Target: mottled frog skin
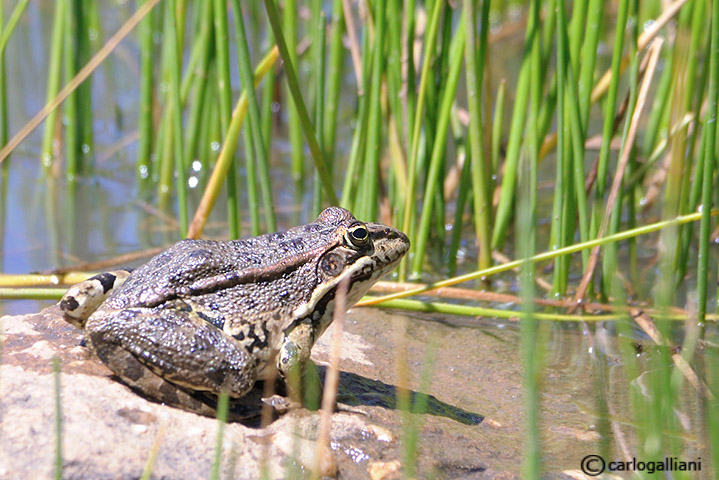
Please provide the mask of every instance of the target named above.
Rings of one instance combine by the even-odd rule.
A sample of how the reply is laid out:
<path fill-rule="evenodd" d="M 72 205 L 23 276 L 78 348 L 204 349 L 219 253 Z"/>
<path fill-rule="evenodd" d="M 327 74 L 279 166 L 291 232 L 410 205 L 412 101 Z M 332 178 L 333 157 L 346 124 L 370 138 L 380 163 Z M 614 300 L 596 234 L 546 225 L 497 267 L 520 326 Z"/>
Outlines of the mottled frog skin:
<path fill-rule="evenodd" d="M 168 404 L 206 415 L 214 415 L 214 410 L 198 398 L 198 393 L 216 395 L 224 392 L 233 398 L 242 397 L 273 367 L 284 377 L 293 368 L 308 361 L 312 346 L 332 320 L 337 285 L 345 278 L 349 287 L 345 303 L 349 309 L 374 282 L 394 268 L 409 248 L 408 238 L 401 232 L 385 225 L 359 222 L 349 211 L 332 206 L 322 212 L 315 222 L 285 231 L 234 241 L 183 240 L 175 244 L 129 274 L 125 271 L 103 273 L 71 288 L 60 303 L 67 320 L 83 329 L 87 347 L 125 383 L 149 397 Z"/>

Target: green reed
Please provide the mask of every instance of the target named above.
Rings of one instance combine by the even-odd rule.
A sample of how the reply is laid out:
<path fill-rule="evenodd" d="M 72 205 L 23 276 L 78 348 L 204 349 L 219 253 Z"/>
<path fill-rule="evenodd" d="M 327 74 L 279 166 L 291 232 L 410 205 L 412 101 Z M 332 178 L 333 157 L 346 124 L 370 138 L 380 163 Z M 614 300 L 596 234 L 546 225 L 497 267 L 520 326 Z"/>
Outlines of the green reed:
<path fill-rule="evenodd" d="M 5 45 L 0 45 L 0 145 L 4 146 L 7 142 L 9 137 L 7 100 L 7 81 L 6 72 L 5 49 Z M 4 24 L 4 9 L 2 5 L 0 5 L 0 36 L 3 36 L 6 28 Z M 6 175 L 7 168 L 7 164 L 3 166 L 3 176 Z"/>
<path fill-rule="evenodd" d="M 332 170 L 332 163 L 328 162 L 327 151 L 325 147 L 325 82 L 326 29 L 326 18 L 320 7 L 320 3 L 316 1 L 313 4 L 313 9 L 316 9 L 318 22 L 314 27 L 313 46 L 313 60 L 315 76 L 314 115 L 314 127 L 318 137 L 318 143 L 319 147 L 323 152 L 323 157 L 328 170 L 331 176 Z M 314 183 L 312 215 L 318 215 L 322 209 L 322 190 L 321 179 L 315 174 Z"/>
<path fill-rule="evenodd" d="M 715 149 L 717 132 L 717 110 L 719 103 L 719 27 L 719 2 L 714 2 L 712 9 L 712 24 L 710 44 L 709 77 L 706 114 L 703 127 L 706 132 L 706 141 L 704 145 L 704 158 L 702 174 L 702 188 L 701 203 L 703 207 L 700 227 L 697 278 L 697 319 L 703 332 L 705 325 L 704 319 L 707 309 L 707 299 L 709 286 L 709 244 L 711 232 L 709 205 L 712 205 L 713 177 L 716 153 Z M 719 457 L 714 460 L 719 462 Z"/>
<path fill-rule="evenodd" d="M 226 2 L 213 0 L 212 9 L 214 25 L 215 51 L 214 64 L 216 68 L 217 82 L 217 91 L 219 98 L 219 113 L 221 132 L 228 132 L 232 108 L 232 98 L 228 44 L 229 38 Z M 228 225 L 229 233 L 232 238 L 237 238 L 240 234 L 239 216 L 240 212 L 240 202 L 233 159 L 230 168 L 230 172 L 227 176 L 227 193 Z M 253 210 L 257 208 L 252 204 Z M 252 158 L 248 156 L 248 162 Z"/>
<path fill-rule="evenodd" d="M 347 161 L 347 166 L 342 191 L 342 197 L 341 206 L 350 210 L 354 211 L 357 204 L 356 194 L 357 186 L 357 180 L 361 166 L 361 158 L 364 158 L 364 152 L 366 147 L 369 104 L 369 96 L 365 90 L 358 93 L 358 112 L 355 118 L 355 123 L 352 141 Z M 369 64 L 370 53 L 369 42 L 369 35 L 364 35 L 363 40 L 363 53 L 360 65 L 361 71 L 355 72 L 358 76 L 357 82 L 367 86 L 370 71 Z"/>
<path fill-rule="evenodd" d="M 8 115 L 7 78 L 7 73 L 5 55 L 5 44 L 0 45 L 0 147 L 4 147 L 9 139 Z M 0 165 L 0 205 L 7 204 L 9 180 L 9 162 Z M 5 208 L 0 208 L 0 242 L 3 242 L 5 237 L 6 213 Z M 4 15 L 4 7 L 0 4 L 0 36 L 4 37 L 6 29 Z M 0 270 L 4 270 L 4 258 L 0 257 Z"/>
<path fill-rule="evenodd" d="M 219 395 L 217 406 L 217 430 L 214 456 L 210 475 L 210 479 L 215 480 L 219 479 L 223 455 L 222 455 L 224 439 L 224 429 L 228 419 L 229 403 L 229 396 L 225 393 Z"/>
<path fill-rule="evenodd" d="M 516 209 L 516 228 L 519 238 L 515 246 L 518 258 L 530 258 L 536 251 L 537 195 L 537 168 L 539 144 L 538 124 L 541 100 L 540 81 L 541 48 L 540 39 L 540 0 L 533 0 L 529 10 L 525 52 L 530 54 L 530 107 L 526 126 L 528 133 L 522 145 L 518 161 L 518 194 L 515 205 Z M 537 340 L 539 326 L 533 312 L 532 299 L 535 295 L 535 271 L 531 262 L 524 262 L 521 267 L 520 281 L 524 315 L 521 326 L 521 342 L 523 362 L 523 391 L 526 414 L 525 422 L 526 442 L 524 446 L 523 473 L 526 478 L 539 478 L 541 469 L 541 456 L 539 418 L 539 372 L 541 372 L 541 346 Z"/>
<path fill-rule="evenodd" d="M 153 111 L 153 84 L 155 77 L 153 61 L 153 33 L 154 11 L 150 11 L 142 21 L 139 27 L 140 67 L 140 101 L 138 127 L 140 133 L 137 157 L 137 167 L 138 177 L 140 184 L 146 187 L 150 180 L 152 145 L 152 141 L 154 128 L 152 115 Z M 48 126 L 53 123 L 48 120 Z"/>
<path fill-rule="evenodd" d="M 482 269 L 491 265 L 491 251 L 490 238 L 492 214 L 491 201 L 491 184 L 489 180 L 493 171 L 490 167 L 483 142 L 485 136 L 482 115 L 482 87 L 488 39 L 489 21 L 489 2 L 483 2 L 479 26 L 480 36 L 475 41 L 475 25 L 477 25 L 472 1 L 465 0 L 463 4 L 465 12 L 465 29 L 467 37 L 465 52 L 466 85 L 470 120 L 468 128 L 468 132 L 470 147 L 470 158 L 472 185 L 474 194 L 475 230 L 479 251 L 478 269 Z"/>
<path fill-rule="evenodd" d="M 189 217 L 187 201 L 187 189 L 186 170 L 184 162 L 184 155 L 182 109 L 182 103 L 180 95 L 180 83 L 182 40 L 180 23 L 176 14 L 178 5 L 175 0 L 168 0 L 165 14 L 167 25 L 166 30 L 168 38 L 166 40 L 169 46 L 169 63 L 168 67 L 169 73 L 168 109 L 169 121 L 171 126 L 170 130 L 173 141 L 172 146 L 175 166 L 179 222 L 181 235 L 186 236 L 189 225 Z"/>
<path fill-rule="evenodd" d="M 79 154 L 78 95 L 77 89 L 68 96 L 64 104 L 63 112 L 66 122 L 64 140 L 65 144 L 66 176 L 72 182 L 77 176 L 81 168 Z M 63 10 L 65 14 L 62 43 L 64 52 L 63 59 L 63 81 L 66 85 L 77 72 L 75 38 L 80 35 L 77 27 L 80 22 L 75 22 L 73 6 L 69 3 Z"/>
<path fill-rule="evenodd" d="M 324 161 L 323 153 L 320 148 L 304 102 L 300 88 L 295 64 L 294 64 L 283 35 L 279 20 L 279 16 L 273 0 L 264 0 L 267 13 L 280 54 L 285 63 L 286 80 L 299 116 L 302 129 L 314 160 L 317 173 L 321 180 L 325 194 L 331 204 L 335 205 L 339 203 L 336 196 L 327 167 Z"/>
<path fill-rule="evenodd" d="M 414 237 L 416 195 L 418 179 L 418 175 L 422 121 L 425 103 L 430 76 L 430 67 L 433 61 L 433 51 L 439 29 L 439 22 L 444 3 L 438 0 L 434 4 L 430 19 L 425 43 L 423 47 L 424 61 L 420 77 L 420 82 L 412 115 L 414 120 L 410 134 L 410 144 L 407 170 L 408 174 L 407 190 L 404 201 L 404 210 L 401 217 L 403 221 L 403 231 Z M 406 275 L 406 265 L 409 260 L 405 257 L 400 266 L 400 278 L 403 279 Z M 406 48 L 412 48 L 413 42 Z"/>
<path fill-rule="evenodd" d="M 46 101 L 49 102 L 58 94 L 61 77 L 61 63 L 63 48 L 63 30 L 65 27 L 65 11 L 68 7 L 68 0 L 58 0 L 55 5 L 54 18 L 52 30 L 52 47 L 50 57 L 48 72 L 48 80 Z M 57 110 L 53 110 L 48 116 L 46 120 L 42 148 L 41 161 L 47 173 L 52 165 L 54 154 L 53 142 L 55 138 L 57 115 Z"/>
<path fill-rule="evenodd" d="M 441 101 L 437 121 L 437 134 L 432 148 L 424 193 L 420 221 L 412 267 L 412 273 L 413 277 L 419 277 L 423 269 L 423 264 L 426 246 L 430 235 L 430 227 L 437 194 L 441 195 L 442 183 L 440 177 L 440 172 L 444 165 L 444 160 L 450 115 L 455 93 L 459 79 L 465 46 L 465 37 L 466 31 L 465 24 L 463 21 L 456 31 L 449 54 L 450 71 Z"/>
<path fill-rule="evenodd" d="M 330 21 L 330 33 L 328 59 L 326 98 L 323 143 L 326 154 L 325 158 L 329 164 L 332 164 L 336 154 L 337 126 L 340 106 L 339 102 L 341 90 L 341 81 L 345 72 L 344 63 L 346 55 L 343 45 L 343 37 L 345 33 L 344 14 L 342 7 L 342 0 L 333 0 Z"/>
<path fill-rule="evenodd" d="M 304 178 L 304 159 L 302 141 L 302 127 L 300 119 L 300 115 L 296 103 L 292 102 L 288 105 L 289 113 L 289 117 L 288 124 L 292 156 L 292 173 L 293 177 L 297 183 L 301 183 Z M 289 58 L 292 65 L 298 66 L 297 43 L 297 16 L 296 14 L 298 6 L 296 0 L 289 0 L 284 3 L 282 29 L 286 40 Z M 294 95 L 291 90 L 289 83 L 286 87 L 286 95 L 289 99 Z"/>
<path fill-rule="evenodd" d="M 427 393 L 430 389 L 440 340 L 434 337 L 427 345 L 422 363 L 423 367 L 419 375 L 418 389 L 412 400 L 409 394 L 402 395 L 398 394 L 398 407 L 401 411 L 403 420 L 402 443 L 403 478 L 408 479 L 416 478 L 416 469 L 423 422 L 423 415 L 427 412 L 428 398 Z"/>
<path fill-rule="evenodd" d="M 277 230 L 270 181 L 269 163 L 262 134 L 262 124 L 260 116 L 259 102 L 253 88 L 247 88 L 249 121 L 246 127 L 252 132 L 252 148 L 253 156 L 256 160 L 259 177 L 260 190 L 263 203 L 267 231 L 273 231 Z M 239 0 L 234 0 L 232 4 L 235 17 L 236 30 L 237 34 L 236 38 L 240 75 L 243 85 L 252 86 L 253 82 L 252 69 L 242 15 Z M 248 158 L 247 162 L 253 161 L 252 157 Z"/>
<path fill-rule="evenodd" d="M 55 449 L 54 462 L 54 479 L 59 480 L 63 479 L 63 456 L 62 445 L 63 441 L 62 430 L 63 421 L 62 406 L 61 383 L 60 374 L 61 376 L 61 363 L 59 357 L 55 356 L 52 359 L 53 385 L 54 413 L 54 445 Z"/>

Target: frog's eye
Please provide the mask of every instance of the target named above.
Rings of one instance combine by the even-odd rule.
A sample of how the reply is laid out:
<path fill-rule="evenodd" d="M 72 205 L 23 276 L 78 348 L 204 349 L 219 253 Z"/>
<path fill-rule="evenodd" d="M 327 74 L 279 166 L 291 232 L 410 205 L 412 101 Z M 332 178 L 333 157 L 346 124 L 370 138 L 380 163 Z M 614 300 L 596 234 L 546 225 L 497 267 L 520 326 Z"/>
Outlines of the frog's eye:
<path fill-rule="evenodd" d="M 369 234 L 367 228 L 361 224 L 353 226 L 348 229 L 347 236 L 351 244 L 357 247 L 361 247 L 367 244 L 369 240 Z"/>

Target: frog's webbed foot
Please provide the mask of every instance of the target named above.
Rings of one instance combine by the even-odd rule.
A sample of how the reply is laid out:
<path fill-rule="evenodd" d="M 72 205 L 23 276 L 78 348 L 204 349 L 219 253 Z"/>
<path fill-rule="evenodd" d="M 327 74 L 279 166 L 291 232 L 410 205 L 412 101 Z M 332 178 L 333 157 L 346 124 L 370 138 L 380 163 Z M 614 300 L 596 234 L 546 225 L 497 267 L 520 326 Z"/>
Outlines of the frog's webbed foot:
<path fill-rule="evenodd" d="M 255 380 L 255 366 L 243 348 L 232 338 L 213 325 L 186 311 L 137 308 L 128 308 L 117 312 L 99 312 L 87 321 L 85 334 L 88 345 L 107 366 L 128 385 L 146 395 L 161 402 L 206 415 L 214 416 L 214 410 L 204 405 L 197 394 L 204 392 L 215 395 L 224 392 L 233 398 L 243 397 L 252 387 Z"/>
<path fill-rule="evenodd" d="M 298 409 L 302 407 L 301 403 L 293 401 L 291 398 L 283 396 L 276 394 L 269 397 L 262 398 L 262 402 L 267 405 L 273 408 L 277 414 L 282 415 L 292 410 Z"/>

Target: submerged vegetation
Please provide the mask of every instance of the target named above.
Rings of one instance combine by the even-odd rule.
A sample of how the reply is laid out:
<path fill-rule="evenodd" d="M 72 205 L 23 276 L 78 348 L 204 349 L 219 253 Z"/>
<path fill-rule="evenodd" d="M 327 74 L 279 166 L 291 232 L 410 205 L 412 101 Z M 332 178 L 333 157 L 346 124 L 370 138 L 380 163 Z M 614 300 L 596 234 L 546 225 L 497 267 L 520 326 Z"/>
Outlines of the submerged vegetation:
<path fill-rule="evenodd" d="M 208 218 L 222 222 L 221 233 L 233 238 L 273 231 L 289 197 L 296 199 L 296 219 L 311 217 L 327 204 L 340 204 L 364 220 L 380 219 L 409 233 L 413 248 L 398 272 L 401 282 L 442 281 L 390 294 L 385 305 L 429 311 L 521 318 L 527 413 L 526 476 L 534 479 L 541 471 L 539 400 L 546 335 L 554 320 L 610 320 L 618 335 L 633 405 L 632 455 L 649 461 L 696 451 L 706 442 L 715 472 L 719 467 L 719 368 L 715 320 L 717 263 L 715 221 L 719 80 L 719 0 L 677 0 L 673 2 L 533 0 L 525 9 L 501 0 L 437 0 L 229 1 L 143 0 L 131 15 L 126 7 L 115 7 L 127 20 L 114 36 L 105 34 L 96 3 L 65 0 L 41 4 L 54 18 L 47 42 L 47 105 L 21 129 L 8 113 L 6 49 L 23 48 L 12 32 L 27 16 L 28 0 L 18 0 L 7 18 L 0 1 L 0 237 L 4 237 L 9 180 L 22 141 L 35 129 L 43 131 L 37 162 L 48 186 L 60 177 L 72 205 L 78 182 L 91 176 L 101 149 L 95 146 L 93 108 L 112 99 L 93 97 L 93 73 L 124 43 L 137 59 L 137 127 L 115 148 L 133 151 L 135 179 L 129 193 L 174 219 L 174 238 L 202 236 Z M 627 456 L 612 439 L 619 435 L 602 381 L 607 360 L 594 348 L 603 454 Z M 694 389 L 706 422 L 688 427 L 701 440 L 687 441 L 674 409 L 687 389 Z M 641 330 L 657 345 L 649 367 L 638 358 L 634 342 Z M 399 299 L 437 289 L 461 302 L 428 303 Z M 416 432 L 409 426 L 405 462 L 411 464 Z M 4 298 L 27 297 L 31 292 L 2 288 Z M 631 382 L 642 372 L 649 372 L 644 392 Z M 491 309 L 507 301 L 518 306 L 512 311 Z M 21 279 L 7 276 L 1 285 L 18 285 Z M 57 291 L 42 290 L 40 297 L 56 297 Z M 483 290 L 506 290 L 495 298 Z M 447 287 L 470 280 L 463 290 Z M 33 276 L 27 284 L 47 281 Z M 589 336 L 595 326 L 582 324 Z M 212 210 L 220 199 L 227 207 Z"/>

